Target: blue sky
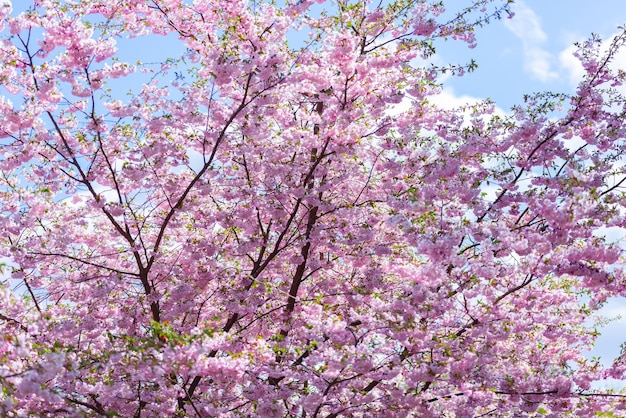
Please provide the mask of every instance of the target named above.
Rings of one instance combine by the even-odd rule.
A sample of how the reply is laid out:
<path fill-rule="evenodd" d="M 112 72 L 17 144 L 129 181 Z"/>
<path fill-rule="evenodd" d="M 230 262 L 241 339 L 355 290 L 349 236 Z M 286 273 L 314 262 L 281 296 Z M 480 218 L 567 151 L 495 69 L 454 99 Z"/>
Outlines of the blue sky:
<path fill-rule="evenodd" d="M 573 42 L 586 40 L 592 32 L 607 38 L 618 32 L 618 26 L 626 24 L 626 0 L 515 0 L 512 7 L 516 14 L 514 18 L 497 21 L 477 30 L 478 46 L 474 49 L 451 43 L 440 48 L 438 55 L 442 62 L 466 62 L 473 57 L 479 64 L 478 70 L 461 78 L 447 80 L 448 91 L 458 97 L 465 95 L 477 98 L 490 98 L 505 110 L 522 101 L 523 94 L 539 91 L 572 92 L 575 86 L 575 80 L 578 74 L 575 60 L 571 55 Z M 451 0 L 449 8 L 453 9 L 455 4 L 463 3 L 463 0 Z"/>

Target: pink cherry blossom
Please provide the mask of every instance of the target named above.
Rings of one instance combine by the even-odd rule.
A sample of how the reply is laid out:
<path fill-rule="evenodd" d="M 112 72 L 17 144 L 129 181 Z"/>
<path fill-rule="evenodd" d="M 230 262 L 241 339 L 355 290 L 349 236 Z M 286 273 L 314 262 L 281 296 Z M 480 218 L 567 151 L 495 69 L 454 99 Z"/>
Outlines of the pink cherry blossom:
<path fill-rule="evenodd" d="M 5 279 L 0 287 L 0 416 L 260 416 L 264 417 L 411 416 L 593 416 L 623 409 L 623 395 L 592 389 L 594 382 L 609 377 L 625 380 L 626 362 L 622 355 L 609 368 L 584 356 L 598 335 L 593 326 L 597 311 L 611 296 L 626 296 L 623 247 L 601 236 L 604 227 L 624 229 L 624 196 L 625 100 L 613 89 L 622 85 L 625 75 L 610 64 L 626 40 L 626 33 L 619 34 L 607 50 L 595 36 L 577 52 L 586 74 L 574 95 L 535 94 L 503 117 L 490 101 L 452 110 L 433 105 L 442 69 L 420 64 L 438 39 L 457 39 L 474 46 L 476 29 L 496 17 L 512 16 L 507 0 L 480 0 L 457 12 L 422 2 L 298 2 L 37 0 L 20 13 L 0 1 L 0 265 Z M 157 62 L 147 56 L 147 48 L 162 53 Z M 454 68 L 457 77 L 468 68 Z"/>

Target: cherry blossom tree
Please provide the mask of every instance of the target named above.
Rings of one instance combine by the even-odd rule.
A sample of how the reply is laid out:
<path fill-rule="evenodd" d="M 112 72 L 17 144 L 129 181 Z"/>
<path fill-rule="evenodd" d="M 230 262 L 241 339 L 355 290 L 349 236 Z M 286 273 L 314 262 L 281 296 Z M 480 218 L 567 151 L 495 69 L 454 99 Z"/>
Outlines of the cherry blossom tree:
<path fill-rule="evenodd" d="M 609 369 L 584 356 L 596 338 L 595 313 L 609 297 L 626 294 L 622 247 L 603 237 L 603 230 L 624 228 L 626 120 L 624 98 L 618 93 L 626 75 L 610 63 L 626 39 L 622 32 L 605 49 L 595 36 L 577 51 L 586 74 L 574 95 L 536 94 L 504 115 L 490 101 L 448 111 L 433 104 L 443 72 L 460 76 L 474 64 L 437 67 L 428 62 L 434 52 L 455 40 L 474 45 L 474 32 L 483 25 L 511 14 L 508 1 L 476 0 L 464 9 L 446 11 L 444 1 L 416 0 L 377 1 L 143 0 L 34 0 L 15 12 L 5 0 L 1 9 L 0 78 L 0 248 L 6 279 L 0 289 L 0 409 L 2 416 L 258 416 L 262 417 L 417 416 L 609 416 L 625 404 L 619 393 L 593 391 L 592 382 L 608 377 L 625 378 L 626 363 L 619 358 Z M 145 45 L 166 51 L 162 62 L 144 62 Z"/>

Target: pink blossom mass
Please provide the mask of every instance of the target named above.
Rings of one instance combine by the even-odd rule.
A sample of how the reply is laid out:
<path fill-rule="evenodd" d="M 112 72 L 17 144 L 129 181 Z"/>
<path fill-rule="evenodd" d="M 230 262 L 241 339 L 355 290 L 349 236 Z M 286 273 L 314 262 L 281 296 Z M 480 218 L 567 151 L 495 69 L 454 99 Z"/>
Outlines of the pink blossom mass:
<path fill-rule="evenodd" d="M 475 63 L 440 65 L 431 59 L 437 50 L 458 42 L 474 48 L 480 28 L 513 17 L 512 0 L 475 0 L 457 9 L 446 0 L 282 0 L 0 0 L 0 360 L 0 416 L 14 417 L 419 417 L 626 416 L 626 393 L 598 388 L 593 383 L 608 378 L 626 380 L 626 357 L 620 356 L 608 365 L 586 355 L 598 336 L 597 313 L 610 297 L 626 296 L 625 249 L 602 235 L 603 228 L 626 228 L 626 100 L 621 94 L 626 72 L 611 63 L 626 41 L 624 29 L 608 41 L 593 35 L 576 50 L 584 76 L 573 94 L 535 93 L 505 113 L 488 100 L 452 109 L 435 103 L 445 80 L 475 70 Z"/>

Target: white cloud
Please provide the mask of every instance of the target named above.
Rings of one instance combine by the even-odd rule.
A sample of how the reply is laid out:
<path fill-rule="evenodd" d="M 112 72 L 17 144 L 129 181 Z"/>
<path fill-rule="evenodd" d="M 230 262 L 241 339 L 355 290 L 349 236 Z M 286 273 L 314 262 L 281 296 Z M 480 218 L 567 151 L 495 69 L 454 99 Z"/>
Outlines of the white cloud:
<path fill-rule="evenodd" d="M 568 74 L 568 78 L 570 83 L 572 87 L 576 86 L 582 79 L 585 73 L 584 69 L 580 62 L 573 54 L 576 52 L 577 48 L 575 45 L 571 45 L 564 50 L 559 54 L 559 61 L 561 66 Z"/>
<path fill-rule="evenodd" d="M 521 0 L 514 4 L 512 9 L 515 13 L 514 18 L 505 21 L 505 26 L 517 37 L 521 40 L 523 49 L 524 59 L 524 70 L 530 74 L 533 78 L 543 82 L 547 82 L 558 78 L 559 74 L 552 69 L 553 56 L 541 46 L 547 41 L 548 37 L 541 27 L 540 19 L 534 11 L 530 8 Z"/>
<path fill-rule="evenodd" d="M 573 44 L 562 51 L 559 55 L 559 61 L 560 65 L 565 72 L 567 72 L 569 81 L 572 87 L 574 87 L 583 79 L 585 72 L 581 63 L 574 55 L 578 48 Z M 626 49 L 622 48 L 622 50 L 614 56 L 613 60 L 610 65 L 612 69 L 622 69 L 626 68 Z M 601 46 L 601 53 L 604 54 L 609 49 L 614 37 L 619 35 L 621 33 L 615 33 L 605 39 Z M 580 42 L 584 41 L 584 39 L 578 41 Z M 621 91 L 626 94 L 626 91 Z"/>
<path fill-rule="evenodd" d="M 439 94 L 428 97 L 429 102 L 443 109 L 452 110 L 468 106 L 478 105 L 484 101 L 484 98 L 479 98 L 463 94 L 458 96 L 452 87 L 444 87 Z M 504 116 L 509 114 L 497 105 L 495 105 L 493 114 L 500 116 Z M 464 117 L 469 117 L 469 111 Z"/>
<path fill-rule="evenodd" d="M 477 104 L 481 102 L 481 99 L 466 95 L 457 96 L 452 88 L 445 87 L 439 94 L 429 97 L 429 101 L 434 104 L 444 109 L 449 109 L 449 110 L 464 106 Z"/>

